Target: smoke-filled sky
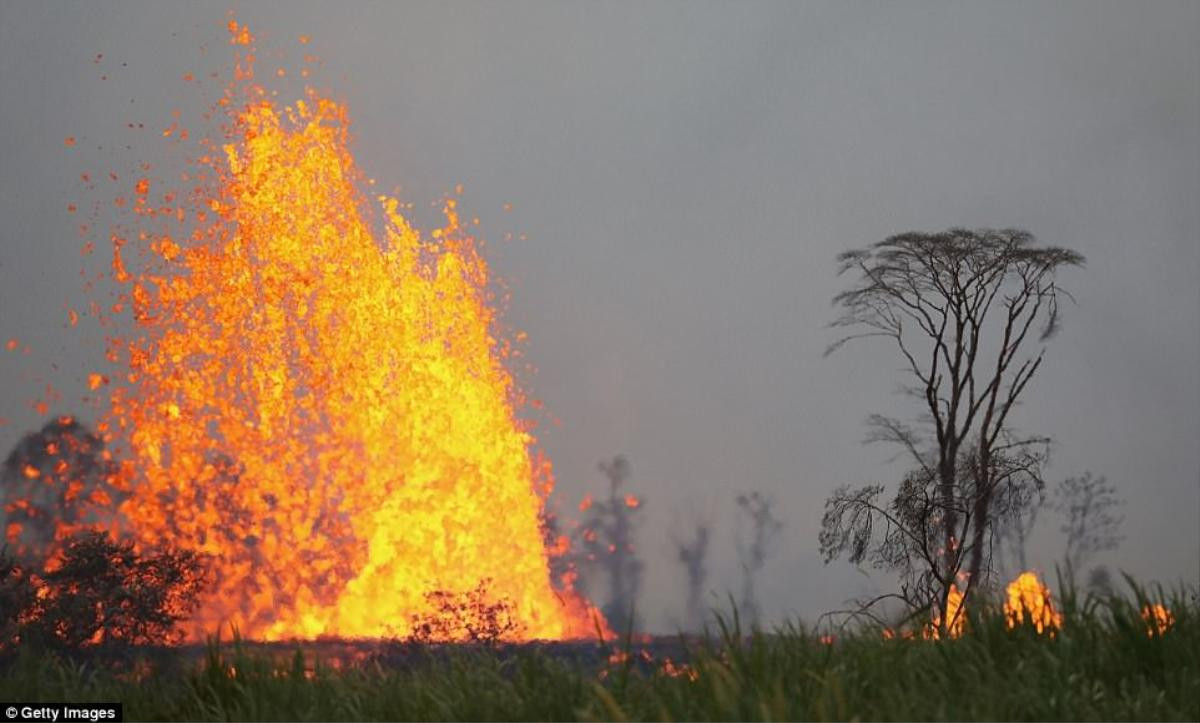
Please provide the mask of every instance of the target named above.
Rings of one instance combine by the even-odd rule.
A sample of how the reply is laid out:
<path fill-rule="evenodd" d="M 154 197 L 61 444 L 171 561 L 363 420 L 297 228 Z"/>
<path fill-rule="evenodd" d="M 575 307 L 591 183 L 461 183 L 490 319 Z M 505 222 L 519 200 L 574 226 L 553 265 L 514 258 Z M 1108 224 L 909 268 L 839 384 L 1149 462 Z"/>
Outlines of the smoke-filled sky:
<path fill-rule="evenodd" d="M 739 586 L 734 495 L 751 489 L 770 494 L 787 525 L 760 581 L 766 614 L 813 616 L 890 582 L 820 558 L 816 543 L 824 498 L 836 485 L 894 481 L 901 468 L 893 450 L 861 445 L 868 413 L 919 411 L 894 391 L 904 379 L 893 348 L 868 341 L 826 358 L 837 252 L 907 230 L 1016 226 L 1087 255 L 1088 265 L 1061 278 L 1076 298 L 1014 422 L 1019 429 L 1056 438 L 1050 481 L 1091 470 L 1110 479 L 1126 499 L 1123 545 L 1098 560 L 1148 580 L 1198 582 L 1200 569 L 1200 3 L 1115 3 L 1086 1 L 1049 3 L 683 2 L 611 3 L 3 3 L 0 17 L 0 338 L 17 337 L 33 351 L 0 354 L 0 450 L 40 423 L 29 404 L 50 380 L 63 394 L 53 411 L 72 412 L 104 350 L 97 334 L 65 329 L 65 305 L 82 307 L 78 222 L 65 207 L 80 198 L 79 172 L 129 169 L 158 153 L 155 138 L 177 108 L 204 107 L 184 73 L 230 68 L 224 26 L 228 9 L 257 32 L 264 67 L 281 51 L 296 57 L 302 33 L 323 65 L 312 81 L 350 105 L 357 158 L 368 175 L 422 209 L 463 183 L 462 206 L 480 218 L 488 258 L 513 291 L 505 319 L 528 334 L 527 357 L 538 369 L 522 381 L 558 421 L 540 429 L 567 509 L 605 483 L 595 463 L 618 452 L 631 459 L 634 491 L 647 498 L 639 540 L 648 565 L 642 607 L 654 627 L 670 631 L 681 617 L 683 577 L 668 535 L 706 518 L 717 526 L 710 588 L 721 594 Z M 1032 558 L 1049 575 L 1064 549 L 1056 517 L 1043 513 Z M 280 82 L 283 99 L 299 87 Z"/>

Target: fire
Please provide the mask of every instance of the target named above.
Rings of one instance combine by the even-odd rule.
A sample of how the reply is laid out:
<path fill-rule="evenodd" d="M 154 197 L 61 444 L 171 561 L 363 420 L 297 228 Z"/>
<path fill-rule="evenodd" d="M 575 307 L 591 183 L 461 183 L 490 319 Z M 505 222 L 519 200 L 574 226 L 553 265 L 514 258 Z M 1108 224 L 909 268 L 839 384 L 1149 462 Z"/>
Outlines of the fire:
<path fill-rule="evenodd" d="M 953 582 L 948 591 L 945 609 L 946 613 L 946 627 L 950 638 L 956 638 L 962 635 L 965 625 L 965 610 L 962 610 L 963 594 Z"/>
<path fill-rule="evenodd" d="M 1161 604 L 1155 603 L 1156 604 L 1143 606 L 1141 610 L 1141 615 L 1147 626 L 1147 634 L 1151 637 L 1164 635 L 1174 624 L 1175 620 L 1174 615 L 1168 608 Z"/>
<path fill-rule="evenodd" d="M 246 636 L 262 639 L 412 635 L 441 614 L 444 601 L 471 598 L 481 609 L 505 612 L 505 639 L 555 639 L 595 635 L 597 613 L 563 581 L 552 580 L 543 524 L 545 498 L 554 485 L 547 466 L 533 461 L 534 436 L 516 414 L 523 399 L 504 363 L 509 345 L 500 339 L 488 289 L 489 267 L 460 223 L 454 199 L 444 202 L 445 226 L 425 235 L 409 222 L 396 198 L 366 196 L 367 183 L 349 150 L 347 107 L 311 92 L 283 108 L 253 80 L 253 35 L 232 20 L 228 29 L 240 53 L 235 86 L 219 102 L 232 124 L 223 142 L 210 143 L 195 160 L 194 188 L 179 192 L 179 206 L 160 205 L 160 180 L 138 179 L 125 201 L 140 228 L 112 236 L 112 277 L 124 291 L 118 305 L 133 333 L 109 343 L 126 369 L 108 379 L 88 380 L 94 390 L 109 381 L 110 404 L 99 428 L 122 450 L 120 530 L 147 544 L 171 543 L 208 554 L 215 565 L 215 591 L 190 627 L 193 639 L 234 622 Z M 464 639 L 471 620 L 442 624 L 442 638 Z M 172 124 L 173 143 L 187 137 Z"/>
<path fill-rule="evenodd" d="M 1006 587 L 1007 599 L 1003 605 L 1008 627 L 1013 628 L 1028 621 L 1034 625 L 1039 634 L 1047 632 L 1052 636 L 1062 625 L 1062 615 L 1054 609 L 1049 590 L 1033 572 L 1023 572 Z"/>
<path fill-rule="evenodd" d="M 668 677 L 679 678 L 685 678 L 690 682 L 696 682 L 699 678 L 699 673 L 694 667 L 687 663 L 675 663 L 670 657 L 666 657 L 663 661 L 661 668 L 662 673 Z"/>
<path fill-rule="evenodd" d="M 944 606 L 945 614 L 945 624 L 940 614 L 935 612 L 932 618 L 932 624 L 927 627 L 923 637 L 931 639 L 940 639 L 941 633 L 944 628 L 949 638 L 957 638 L 961 636 L 965 628 L 965 611 L 962 606 L 964 596 L 955 583 L 951 583 Z"/>

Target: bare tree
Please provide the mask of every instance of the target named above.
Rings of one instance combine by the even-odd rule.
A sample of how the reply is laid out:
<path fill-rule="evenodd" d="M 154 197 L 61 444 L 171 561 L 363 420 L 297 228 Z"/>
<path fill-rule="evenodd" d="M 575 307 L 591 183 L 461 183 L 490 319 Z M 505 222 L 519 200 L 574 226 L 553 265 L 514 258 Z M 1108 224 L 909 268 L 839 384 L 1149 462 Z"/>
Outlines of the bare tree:
<path fill-rule="evenodd" d="M 695 524 L 693 535 L 690 540 L 682 540 L 676 535 L 672 533 L 672 539 L 677 551 L 679 561 L 683 565 L 687 579 L 687 625 L 694 630 L 703 627 L 705 617 L 702 600 L 705 584 L 709 573 L 707 562 L 711 532 L 711 526 L 706 520 Z"/>
<path fill-rule="evenodd" d="M 900 590 L 872 600 L 899 599 L 915 613 L 919 610 L 939 610 L 937 617 L 948 627 L 956 623 L 948 614 L 952 585 L 962 594 L 961 579 L 967 575 L 960 571 L 947 580 L 938 571 L 942 562 L 945 516 L 938 496 L 939 484 L 935 471 L 928 465 L 906 473 L 891 499 L 887 500 L 885 485 L 869 485 L 856 489 L 841 486 L 826 502 L 820 541 L 827 562 L 843 552 L 855 564 L 866 562 L 877 568 L 895 571 L 900 579 Z M 993 526 L 1000 530 L 1008 529 L 1013 520 L 1027 519 L 1028 507 L 1045 485 L 1039 475 L 1047 454 L 1045 447 L 1028 444 L 994 454 L 989 474 L 1000 490 L 991 503 Z M 978 484 L 979 470 L 976 463 L 968 459 L 959 459 L 961 496 L 968 497 Z M 986 572 L 991 572 L 991 554 Z"/>
<path fill-rule="evenodd" d="M 601 462 L 598 466 L 609 482 L 608 500 L 593 500 L 589 497 L 580 509 L 588 514 L 581 523 L 583 560 L 586 564 L 602 567 L 608 579 L 610 589 L 608 599 L 602 610 L 610 624 L 617 630 L 631 630 L 636 628 L 635 605 L 640 589 L 643 564 L 637 557 L 633 539 L 637 521 L 636 515 L 645 501 L 632 494 L 622 491 L 630 475 L 630 465 L 624 457 L 619 455 L 607 462 Z"/>
<path fill-rule="evenodd" d="M 1010 515 L 1024 496 L 1010 488 L 1041 484 L 1040 469 L 1049 446 L 1046 438 L 1017 436 L 1009 425 L 1010 415 L 1043 361 L 1047 342 L 1059 328 L 1059 294 L 1069 297 L 1056 282 L 1059 268 L 1084 264 L 1083 256 L 1065 248 L 1037 246 L 1035 238 L 1025 230 L 953 229 L 939 233 L 906 233 L 839 255 L 839 274 L 857 273 L 855 285 L 834 297 L 842 312 L 832 326 L 852 330 L 829 347 L 827 355 L 851 340 L 881 336 L 893 342 L 911 383 L 903 389 L 921 403 L 920 430 L 891 417 L 873 416 L 871 440 L 897 444 L 915 464 L 890 505 L 881 501 L 882 486 L 838 490 L 828 501 L 820 543 L 828 560 L 846 552 L 856 562 L 873 556 L 876 563 L 910 573 L 906 601 L 929 604 L 946 599 L 951 586 L 966 580 L 966 594 L 986 580 L 997 522 Z"/>
<path fill-rule="evenodd" d="M 1098 553 L 1117 548 L 1123 538 L 1119 531 L 1124 517 L 1115 514 L 1117 508 L 1125 503 L 1117 497 L 1115 487 L 1109 484 L 1104 476 L 1093 476 L 1089 471 L 1080 477 L 1071 477 L 1064 480 L 1055 488 L 1054 503 L 1055 509 L 1064 518 L 1061 530 L 1066 536 L 1066 560 L 1071 574 L 1081 569 Z"/>
<path fill-rule="evenodd" d="M 740 524 L 737 540 L 737 546 L 743 572 L 743 585 L 740 606 L 746 618 L 752 626 L 757 626 L 761 612 L 756 593 L 756 577 L 764 566 L 767 559 L 773 551 L 774 543 L 783 526 L 782 522 L 774 516 L 772 510 L 773 500 L 757 492 L 746 494 L 739 494 L 736 498 L 736 502 L 750 522 L 749 542 L 745 541 Z"/>

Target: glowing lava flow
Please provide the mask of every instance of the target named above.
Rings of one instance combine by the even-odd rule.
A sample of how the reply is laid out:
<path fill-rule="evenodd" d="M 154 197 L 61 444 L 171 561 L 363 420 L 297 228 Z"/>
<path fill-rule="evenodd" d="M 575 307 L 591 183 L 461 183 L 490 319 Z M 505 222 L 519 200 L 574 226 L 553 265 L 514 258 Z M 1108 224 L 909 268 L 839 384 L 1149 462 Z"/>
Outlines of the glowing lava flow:
<path fill-rule="evenodd" d="M 234 121 L 227 138 L 199 159 L 189 203 L 177 205 L 147 178 L 136 182 L 131 208 L 142 217 L 138 242 L 113 237 L 112 276 L 124 289 L 135 332 L 113 348 L 129 368 L 121 386 L 114 386 L 103 432 L 124 445 L 122 525 L 146 544 L 169 542 L 209 554 L 215 565 L 215 592 L 191 627 L 194 639 L 229 621 L 253 638 L 408 635 L 459 599 L 506 612 L 501 637 L 512 639 L 584 637 L 595 634 L 594 612 L 564 581 L 552 580 L 542 516 L 552 477 L 530 451 L 535 440 L 515 415 L 521 397 L 503 363 L 507 346 L 495 337 L 486 263 L 458 222 L 453 201 L 445 202 L 446 225 L 425 237 L 400 214 L 397 200 L 364 196 L 365 183 L 348 149 L 346 108 L 314 94 L 283 109 L 251 81 L 252 36 L 232 21 L 233 43 L 246 47 L 237 72 L 245 87 L 229 92 L 221 103 Z M 469 638 L 474 610 L 434 626 L 440 638 Z M 138 260 L 129 248 L 153 251 Z"/>

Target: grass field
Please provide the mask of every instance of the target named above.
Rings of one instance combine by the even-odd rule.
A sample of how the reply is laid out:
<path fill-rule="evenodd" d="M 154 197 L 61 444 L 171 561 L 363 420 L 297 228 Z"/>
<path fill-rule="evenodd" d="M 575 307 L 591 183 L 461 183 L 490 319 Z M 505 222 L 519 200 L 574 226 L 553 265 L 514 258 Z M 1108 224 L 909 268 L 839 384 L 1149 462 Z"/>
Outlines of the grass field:
<path fill-rule="evenodd" d="M 1171 609 L 1175 621 L 1163 634 L 1151 634 L 1141 612 L 1145 597 L 1068 597 L 1062 601 L 1063 625 L 1053 638 L 1022 628 L 1008 629 L 1003 615 L 987 611 L 968 620 L 967 633 L 954 640 L 886 639 L 881 628 L 863 626 L 828 635 L 793 623 L 773 632 L 742 636 L 731 621 L 704 639 L 655 644 L 517 645 L 495 647 L 436 646 L 428 649 L 397 645 L 390 656 L 376 653 L 354 663 L 286 647 L 283 654 L 239 642 L 214 643 L 190 656 L 177 649 L 122 664 L 60 657 L 24 649 L 0 668 L 0 701 L 123 702 L 127 720 L 779 720 L 784 719 L 955 720 L 1200 720 L 1200 631 L 1195 590 L 1180 590 L 1153 598 Z M 677 655 L 668 665 L 663 651 L 669 648 Z"/>

